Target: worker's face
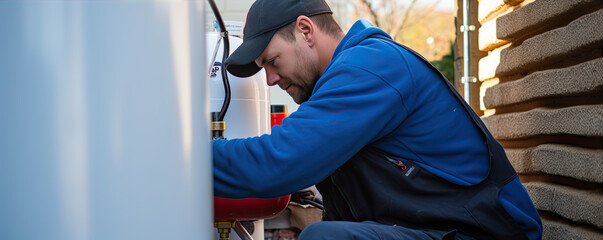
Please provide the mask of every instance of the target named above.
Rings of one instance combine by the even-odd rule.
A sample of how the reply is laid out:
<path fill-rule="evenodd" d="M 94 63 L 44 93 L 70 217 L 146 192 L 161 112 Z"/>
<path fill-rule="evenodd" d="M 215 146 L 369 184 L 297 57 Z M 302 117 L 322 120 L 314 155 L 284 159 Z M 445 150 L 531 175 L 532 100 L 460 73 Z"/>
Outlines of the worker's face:
<path fill-rule="evenodd" d="M 282 38 L 279 34 L 275 34 L 266 48 L 263 52 L 255 61 L 257 65 L 265 69 L 267 80 L 267 85 L 272 86 L 277 85 L 291 96 L 296 103 L 300 104 L 308 100 L 320 75 L 317 58 L 313 56 L 305 41 L 300 37 L 296 37 L 296 41 L 288 41 Z"/>

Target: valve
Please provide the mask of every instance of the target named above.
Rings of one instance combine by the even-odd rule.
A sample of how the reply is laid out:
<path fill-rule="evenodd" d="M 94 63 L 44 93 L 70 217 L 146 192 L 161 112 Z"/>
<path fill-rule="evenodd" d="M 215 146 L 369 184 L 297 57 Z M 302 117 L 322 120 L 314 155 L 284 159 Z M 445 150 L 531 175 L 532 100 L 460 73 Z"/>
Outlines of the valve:
<path fill-rule="evenodd" d="M 229 236 L 231 231 L 231 229 L 235 227 L 235 222 L 227 221 L 217 221 L 219 222 L 214 222 L 214 227 L 217 228 L 219 235 L 220 235 L 219 240 L 229 240 Z"/>

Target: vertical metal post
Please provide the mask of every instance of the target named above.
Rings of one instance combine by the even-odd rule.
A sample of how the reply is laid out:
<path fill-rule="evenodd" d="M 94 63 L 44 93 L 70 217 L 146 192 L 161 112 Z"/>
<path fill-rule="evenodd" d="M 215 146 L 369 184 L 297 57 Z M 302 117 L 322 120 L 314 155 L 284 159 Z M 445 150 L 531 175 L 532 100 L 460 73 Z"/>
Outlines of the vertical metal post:
<path fill-rule="evenodd" d="M 463 76 L 460 81 L 464 84 L 464 98 L 468 104 L 471 104 L 471 100 L 470 92 L 471 88 L 470 83 L 475 81 L 475 78 L 470 76 L 470 39 L 469 32 L 475 30 L 475 26 L 470 24 L 469 18 L 470 12 L 470 4 L 469 0 L 463 0 L 463 24 L 460 29 L 463 34 L 463 42 L 464 46 L 463 51 L 464 49 L 463 57 L 464 61 Z"/>

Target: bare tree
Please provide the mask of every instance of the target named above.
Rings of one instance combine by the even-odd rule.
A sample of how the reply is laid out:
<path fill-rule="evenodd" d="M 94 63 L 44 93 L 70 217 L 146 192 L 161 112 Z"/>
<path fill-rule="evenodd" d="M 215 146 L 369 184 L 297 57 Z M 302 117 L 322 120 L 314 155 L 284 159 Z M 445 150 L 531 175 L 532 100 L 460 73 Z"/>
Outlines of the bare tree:
<path fill-rule="evenodd" d="M 399 39 L 404 29 L 411 26 L 415 22 L 423 20 L 429 13 L 433 11 L 440 0 L 433 2 L 430 6 L 419 9 L 416 8 L 417 0 L 353 0 L 351 3 L 355 10 L 354 18 L 366 18 L 373 22 L 378 27 L 389 33 L 393 39 Z M 410 17 L 412 13 L 414 16 Z"/>

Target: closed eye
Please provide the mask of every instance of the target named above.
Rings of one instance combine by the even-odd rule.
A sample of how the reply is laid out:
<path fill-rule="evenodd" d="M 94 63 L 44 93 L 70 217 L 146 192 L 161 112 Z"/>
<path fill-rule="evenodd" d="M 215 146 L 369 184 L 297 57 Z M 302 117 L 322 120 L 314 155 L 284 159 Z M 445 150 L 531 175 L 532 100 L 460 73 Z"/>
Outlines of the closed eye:
<path fill-rule="evenodd" d="M 271 59 L 267 62 L 267 63 L 273 66 L 274 67 L 277 65 L 275 64 L 276 58 L 273 58 Z"/>

